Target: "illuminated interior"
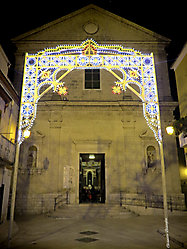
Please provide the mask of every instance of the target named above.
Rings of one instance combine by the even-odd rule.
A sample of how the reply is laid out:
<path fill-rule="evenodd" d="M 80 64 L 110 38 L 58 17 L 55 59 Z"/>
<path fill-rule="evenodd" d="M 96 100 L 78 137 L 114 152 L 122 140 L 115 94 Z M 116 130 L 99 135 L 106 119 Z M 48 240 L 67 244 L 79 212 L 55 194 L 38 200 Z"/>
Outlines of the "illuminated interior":
<path fill-rule="evenodd" d="M 79 183 L 79 203 L 104 203 L 105 201 L 105 154 L 80 154 L 80 158 Z"/>

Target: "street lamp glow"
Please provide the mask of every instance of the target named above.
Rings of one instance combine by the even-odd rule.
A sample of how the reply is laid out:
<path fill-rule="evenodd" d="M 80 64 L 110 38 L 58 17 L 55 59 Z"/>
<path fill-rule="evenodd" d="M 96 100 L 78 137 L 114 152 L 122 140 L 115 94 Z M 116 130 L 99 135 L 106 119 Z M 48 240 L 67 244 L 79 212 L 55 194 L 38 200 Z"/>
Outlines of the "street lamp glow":
<path fill-rule="evenodd" d="M 174 127 L 172 126 L 168 126 L 167 128 L 166 126 L 166 131 L 168 135 L 173 135 L 174 133 Z"/>
<path fill-rule="evenodd" d="M 24 133 L 24 137 L 27 138 L 30 136 L 31 132 L 29 130 L 25 130 Z"/>
<path fill-rule="evenodd" d="M 184 170 L 184 175 L 187 176 L 187 169 Z"/>

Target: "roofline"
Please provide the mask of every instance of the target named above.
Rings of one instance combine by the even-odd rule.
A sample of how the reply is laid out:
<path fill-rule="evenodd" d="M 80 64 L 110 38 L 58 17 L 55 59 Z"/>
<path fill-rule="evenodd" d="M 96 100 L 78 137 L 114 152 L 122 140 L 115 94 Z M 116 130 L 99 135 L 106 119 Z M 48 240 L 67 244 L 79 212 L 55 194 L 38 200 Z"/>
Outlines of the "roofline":
<path fill-rule="evenodd" d="M 5 52 L 1 44 L 0 45 L 0 52 L 3 56 L 7 64 L 11 65 L 11 64 L 6 54 L 5 53 Z"/>
<path fill-rule="evenodd" d="M 187 42 L 186 42 L 183 47 L 175 62 L 172 64 L 171 69 L 173 69 L 175 72 L 177 68 L 187 53 Z"/>
<path fill-rule="evenodd" d="M 124 18 L 117 15 L 98 6 L 93 4 L 90 4 L 86 6 L 70 13 L 57 19 L 53 21 L 43 25 L 35 29 L 33 29 L 27 32 L 15 37 L 11 39 L 11 41 L 16 43 L 16 42 L 21 40 L 35 33 L 37 33 L 47 28 L 57 24 L 81 13 L 91 8 L 103 13 L 103 12 L 107 15 L 115 19 L 118 19 L 119 21 L 135 28 L 149 34 L 150 35 L 155 37 L 163 42 L 170 43 L 171 41 L 171 39 L 170 39 L 150 30 L 139 25 Z"/>

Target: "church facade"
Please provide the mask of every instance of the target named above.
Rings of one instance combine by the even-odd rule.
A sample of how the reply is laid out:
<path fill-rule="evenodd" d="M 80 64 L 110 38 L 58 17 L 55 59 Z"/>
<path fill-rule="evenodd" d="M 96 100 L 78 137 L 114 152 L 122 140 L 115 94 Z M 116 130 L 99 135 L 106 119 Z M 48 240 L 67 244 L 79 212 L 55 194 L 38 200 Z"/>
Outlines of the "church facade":
<path fill-rule="evenodd" d="M 18 213 L 38 213 L 47 212 L 54 209 L 63 203 L 80 205 L 88 203 L 96 203 L 134 205 L 143 205 L 147 202 L 153 207 L 161 207 L 162 197 L 162 187 L 161 164 L 159 145 L 159 139 L 155 134 L 145 116 L 144 105 L 145 99 L 138 98 L 142 93 L 137 84 L 133 84 L 124 91 L 115 86 L 116 81 L 124 77 L 124 72 L 117 69 L 109 70 L 105 67 L 98 67 L 93 65 L 81 60 L 78 65 L 84 65 L 81 69 L 76 67 L 71 70 L 63 69 L 56 72 L 55 76 L 62 87 L 56 92 L 47 84 L 43 84 L 40 89 L 40 98 L 37 104 L 36 118 L 31 129 L 31 136 L 23 141 L 21 145 L 16 203 L 16 209 Z M 79 52 L 78 47 L 84 46 L 84 53 L 97 54 L 98 49 L 109 49 L 110 55 L 115 53 L 113 48 L 117 48 L 118 52 L 124 48 L 130 53 L 149 54 L 153 53 L 157 83 L 163 141 L 168 199 L 174 209 L 184 209 L 184 197 L 181 190 L 177 151 L 175 138 L 167 135 L 164 128 L 173 120 L 173 112 L 178 104 L 172 100 L 169 82 L 165 48 L 169 43 L 169 39 L 155 33 L 125 19 L 111 13 L 94 5 L 89 5 L 81 9 L 50 23 L 17 37 L 12 40 L 17 48 L 16 55 L 16 72 L 14 84 L 20 90 L 23 77 L 25 53 L 36 55 L 53 53 L 53 63 L 59 63 L 61 57 L 57 57 L 58 46 L 62 45 L 62 50 L 71 55 Z M 40 79 L 44 81 L 51 79 L 46 68 L 41 73 Z M 42 65 L 50 63 L 43 60 L 37 70 L 41 70 Z M 31 67 L 35 63 L 33 59 L 29 61 Z M 134 71 L 131 76 L 139 78 L 138 74 L 133 75 Z M 78 50 L 69 52 L 69 48 Z M 89 40 L 89 46 L 85 42 Z"/>

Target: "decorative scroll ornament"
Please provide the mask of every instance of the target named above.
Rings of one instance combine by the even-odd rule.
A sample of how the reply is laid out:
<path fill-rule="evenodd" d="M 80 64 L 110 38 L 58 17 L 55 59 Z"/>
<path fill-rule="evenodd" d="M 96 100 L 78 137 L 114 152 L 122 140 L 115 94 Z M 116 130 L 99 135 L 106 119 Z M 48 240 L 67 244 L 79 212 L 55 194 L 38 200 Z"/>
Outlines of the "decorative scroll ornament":
<path fill-rule="evenodd" d="M 67 95 L 67 89 L 62 81 L 65 76 L 75 69 L 103 69 L 107 70 L 117 78 L 116 85 L 112 87 L 112 92 L 115 94 L 119 94 L 128 88 L 142 100 L 143 104 L 143 113 L 149 127 L 154 133 L 156 139 L 160 144 L 162 141 L 160 123 L 160 119 L 157 87 L 155 71 L 154 58 L 152 53 L 147 55 L 133 49 L 125 48 L 120 45 L 109 45 L 99 44 L 90 38 L 80 44 L 72 45 L 73 44 L 57 46 L 56 48 L 48 48 L 35 54 L 26 54 L 25 59 L 24 73 L 22 90 L 21 107 L 19 130 L 19 143 L 22 143 L 24 139 L 24 130 L 29 130 L 32 126 L 33 122 L 36 117 L 37 103 L 41 97 L 51 89 L 59 94 Z M 139 88 L 139 92 L 134 89 L 130 84 L 136 84 Z M 116 69 L 120 71 L 123 77 L 120 77 L 115 73 Z M 41 91 L 43 85 L 49 86 L 42 93 Z"/>

